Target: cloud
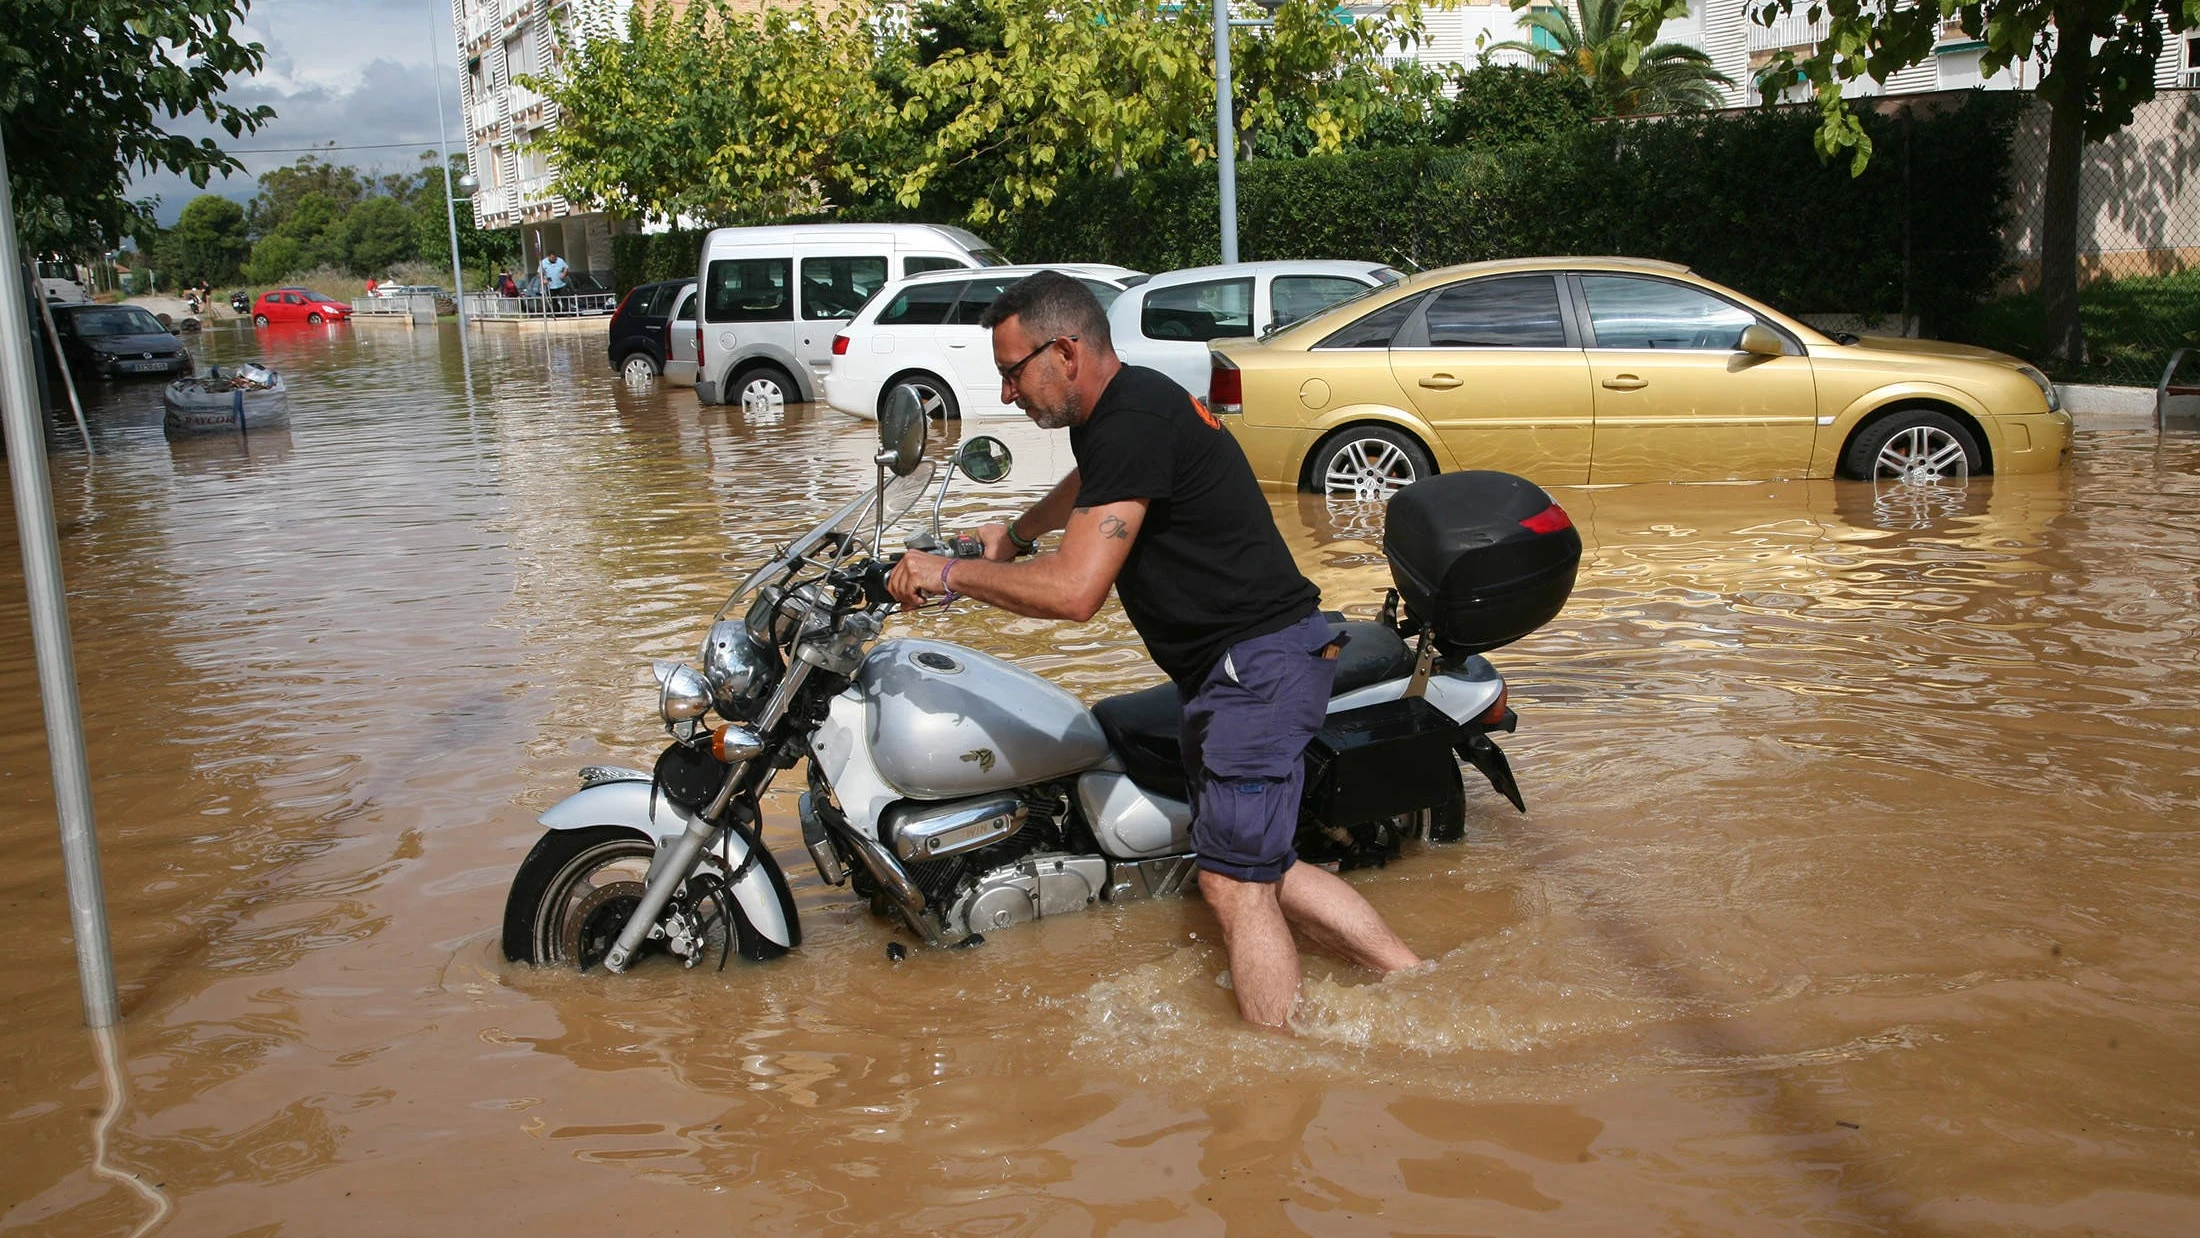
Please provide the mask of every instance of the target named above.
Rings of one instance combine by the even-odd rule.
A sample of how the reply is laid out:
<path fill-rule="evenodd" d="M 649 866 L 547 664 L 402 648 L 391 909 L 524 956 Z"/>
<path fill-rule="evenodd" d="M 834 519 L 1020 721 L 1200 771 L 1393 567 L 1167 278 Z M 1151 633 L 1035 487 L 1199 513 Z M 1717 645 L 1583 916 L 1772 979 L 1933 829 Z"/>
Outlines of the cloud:
<path fill-rule="evenodd" d="M 170 225 L 192 197 L 211 192 L 243 202 L 254 196 L 258 174 L 296 161 L 308 147 L 337 146 L 320 157 L 371 173 L 413 169 L 421 153 L 438 145 L 437 84 L 442 86 L 444 117 L 453 153 L 464 150 L 463 119 L 459 108 L 457 50 L 450 33 L 448 0 L 257 0 L 240 36 L 267 49 L 261 73 L 233 80 L 223 101 L 244 108 L 266 104 L 277 116 L 259 131 L 235 140 L 200 116 L 173 121 L 169 131 L 195 138 L 210 137 L 244 163 L 244 171 L 197 188 L 186 178 L 165 172 L 138 176 L 131 185 L 131 196 L 160 198 L 156 217 Z M 430 68 L 431 27 L 441 61 L 440 76 Z"/>

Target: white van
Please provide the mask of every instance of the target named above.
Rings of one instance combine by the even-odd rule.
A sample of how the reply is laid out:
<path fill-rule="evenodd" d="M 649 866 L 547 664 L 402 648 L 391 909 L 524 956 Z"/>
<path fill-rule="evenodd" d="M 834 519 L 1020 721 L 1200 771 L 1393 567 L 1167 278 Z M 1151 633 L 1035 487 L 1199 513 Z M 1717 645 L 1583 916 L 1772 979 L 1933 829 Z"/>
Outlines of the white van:
<path fill-rule="evenodd" d="M 922 271 L 1002 265 L 1005 261 L 980 238 L 960 228 L 925 224 L 820 224 L 715 229 L 707 235 L 701 253 L 697 290 L 699 341 L 697 393 L 701 404 L 730 403 L 757 409 L 818 398 L 823 376 L 831 366 L 833 337 L 881 286 Z"/>

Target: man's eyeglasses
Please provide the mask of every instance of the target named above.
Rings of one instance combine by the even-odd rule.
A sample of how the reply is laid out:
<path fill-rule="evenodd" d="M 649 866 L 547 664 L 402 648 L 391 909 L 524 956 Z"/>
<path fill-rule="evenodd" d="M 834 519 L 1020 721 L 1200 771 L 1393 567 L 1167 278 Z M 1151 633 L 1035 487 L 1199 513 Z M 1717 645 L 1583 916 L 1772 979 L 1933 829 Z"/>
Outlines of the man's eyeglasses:
<path fill-rule="evenodd" d="M 1042 343 L 1023 358 L 1009 366 L 997 367 L 1003 383 L 1015 383 L 1026 366 L 1054 344 L 1065 341 L 1078 341 L 1081 336 L 1073 334 L 1052 337 Z"/>

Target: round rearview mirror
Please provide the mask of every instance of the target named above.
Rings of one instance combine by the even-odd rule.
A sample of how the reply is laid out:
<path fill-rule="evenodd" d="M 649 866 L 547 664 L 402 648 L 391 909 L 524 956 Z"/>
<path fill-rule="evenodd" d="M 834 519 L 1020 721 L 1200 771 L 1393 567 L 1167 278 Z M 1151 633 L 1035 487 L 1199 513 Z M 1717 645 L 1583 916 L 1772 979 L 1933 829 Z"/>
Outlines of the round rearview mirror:
<path fill-rule="evenodd" d="M 954 463 L 964 474 L 981 483 L 993 483 L 1005 479 L 1009 474 L 1012 463 L 1010 449 L 1000 440 L 991 436 L 981 436 L 965 442 L 957 451 Z"/>
<path fill-rule="evenodd" d="M 915 390 L 908 384 L 896 386 L 889 396 L 879 416 L 880 459 L 896 477 L 905 477 L 915 470 L 922 459 L 926 426 L 924 415 Z"/>

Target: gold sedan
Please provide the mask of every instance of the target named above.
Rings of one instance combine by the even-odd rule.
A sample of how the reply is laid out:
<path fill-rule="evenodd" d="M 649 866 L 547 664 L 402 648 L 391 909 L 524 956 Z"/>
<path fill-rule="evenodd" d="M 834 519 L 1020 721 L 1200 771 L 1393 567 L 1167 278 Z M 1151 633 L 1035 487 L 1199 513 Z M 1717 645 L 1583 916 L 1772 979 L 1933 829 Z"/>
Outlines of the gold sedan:
<path fill-rule="evenodd" d="M 1928 480 L 1972 473 L 2030 473 L 2059 469 L 2071 448 L 2071 422 L 2045 375 L 2013 357 L 1965 346 L 1910 339 L 1829 336 L 1673 264 L 1645 260 L 1561 258 L 1479 263 L 1431 271 L 1376 290 L 1258 340 L 1216 345 L 1209 404 L 1238 438 L 1260 479 L 1339 496 L 1377 498 L 1430 473 L 1479 468 L 1514 472 L 1543 484 L 1849 477 Z"/>

